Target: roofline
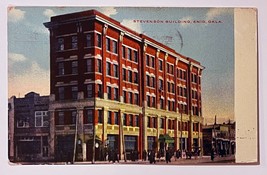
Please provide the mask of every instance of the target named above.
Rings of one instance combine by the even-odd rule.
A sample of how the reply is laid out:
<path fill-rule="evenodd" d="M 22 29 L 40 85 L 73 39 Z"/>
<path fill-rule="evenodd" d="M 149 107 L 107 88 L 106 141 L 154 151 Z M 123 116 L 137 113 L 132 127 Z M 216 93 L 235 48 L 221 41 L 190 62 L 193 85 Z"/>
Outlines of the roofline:
<path fill-rule="evenodd" d="M 187 64 L 190 64 L 202 70 L 206 68 L 203 66 L 198 62 L 193 59 L 196 62 L 192 62 L 190 59 L 183 55 L 177 52 L 173 49 L 149 37 L 143 34 L 141 34 L 127 27 L 122 25 L 119 21 L 117 21 L 114 19 L 109 17 L 98 11 L 93 9 L 94 10 L 90 10 L 72 13 L 55 16 L 51 17 L 51 21 L 43 23 L 46 28 L 51 28 L 60 24 L 72 23 L 73 22 L 78 20 L 81 21 L 90 20 L 95 19 L 116 29 L 128 36 L 140 42 L 144 41 L 143 42 L 164 52 L 175 57 L 177 59 Z M 87 16 L 78 16 L 75 18 L 70 19 L 66 19 L 60 22 L 56 21 L 57 19 L 58 18 L 63 17 L 68 15 L 72 15 L 77 14 L 75 15 L 86 13 L 89 15 Z"/>

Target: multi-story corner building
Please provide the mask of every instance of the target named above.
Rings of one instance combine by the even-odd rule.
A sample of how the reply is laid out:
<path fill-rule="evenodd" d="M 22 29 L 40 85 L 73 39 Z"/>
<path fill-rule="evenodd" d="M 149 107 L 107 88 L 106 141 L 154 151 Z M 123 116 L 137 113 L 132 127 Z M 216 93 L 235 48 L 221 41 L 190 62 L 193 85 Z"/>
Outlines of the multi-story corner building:
<path fill-rule="evenodd" d="M 96 142 L 96 160 L 100 158 L 106 145 L 108 149 L 117 151 L 122 160 L 130 152 L 134 150 L 140 153 L 144 151 L 155 149 L 159 150 L 168 147 L 175 149 L 191 150 L 202 146 L 202 124 L 201 77 L 204 67 L 196 60 L 183 56 L 167 46 L 145 35 L 136 32 L 122 25 L 117 21 L 95 10 L 81 12 L 51 17 L 51 21 L 44 24 L 50 30 L 50 55 L 51 81 L 50 85 L 51 95 L 49 111 L 51 115 L 51 123 L 50 132 L 51 140 L 50 145 L 52 149 L 51 156 L 59 160 L 65 155 L 73 156 L 73 152 L 77 151 L 77 160 L 92 160 L 92 140 L 95 132 Z"/>
<path fill-rule="evenodd" d="M 48 142 L 49 136 L 49 116 L 48 112 L 49 102 L 49 96 L 40 96 L 38 93 L 31 92 L 26 94 L 24 98 L 17 98 L 13 96 L 9 99 L 8 108 L 8 129 L 9 127 L 8 136 L 9 141 L 8 150 L 9 159 L 11 162 L 24 161 L 41 161 L 48 160 L 49 158 Z"/>

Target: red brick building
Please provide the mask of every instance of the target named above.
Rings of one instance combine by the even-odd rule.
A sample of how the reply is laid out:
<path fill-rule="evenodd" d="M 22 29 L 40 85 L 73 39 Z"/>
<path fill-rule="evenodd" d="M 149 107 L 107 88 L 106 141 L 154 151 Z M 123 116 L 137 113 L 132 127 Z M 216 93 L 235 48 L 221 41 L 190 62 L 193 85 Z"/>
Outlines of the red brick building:
<path fill-rule="evenodd" d="M 124 151 L 128 154 L 132 149 L 140 153 L 144 150 L 161 149 L 167 148 L 191 150 L 202 145 L 202 132 L 201 128 L 203 120 L 202 113 L 201 88 L 201 77 L 204 67 L 198 62 L 193 59 L 183 56 L 167 46 L 162 44 L 147 36 L 138 33 L 122 25 L 117 21 L 95 10 L 80 12 L 52 17 L 50 22 L 43 24 L 50 30 L 50 55 L 51 81 L 50 86 L 51 96 L 49 109 L 51 117 L 50 137 L 50 156 L 60 159 L 62 155 L 73 154 L 73 150 L 77 150 L 77 159 L 89 161 L 92 157 L 92 140 L 93 126 L 95 129 L 97 146 L 96 151 L 96 159 L 102 159 L 107 145 L 109 150 L 117 150 L 122 160 Z"/>

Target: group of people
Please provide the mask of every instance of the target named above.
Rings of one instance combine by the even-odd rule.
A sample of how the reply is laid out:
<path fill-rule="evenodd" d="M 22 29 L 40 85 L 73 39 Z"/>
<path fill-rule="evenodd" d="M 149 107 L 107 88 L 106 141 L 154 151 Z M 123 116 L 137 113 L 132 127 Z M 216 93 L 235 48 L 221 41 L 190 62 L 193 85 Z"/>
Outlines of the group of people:
<path fill-rule="evenodd" d="M 172 162 L 171 161 L 171 159 L 174 155 L 175 160 L 182 158 L 182 151 L 178 149 L 177 151 L 174 151 L 170 149 L 165 150 L 167 151 L 161 150 L 160 150 L 157 152 L 156 152 L 153 150 L 147 152 L 146 150 L 143 151 L 142 156 L 142 160 L 145 161 L 148 159 L 151 164 L 154 163 L 156 163 L 156 158 L 160 159 L 161 158 L 165 156 L 165 159 L 166 163 Z M 191 158 L 192 154 L 188 154 L 190 153 L 188 152 L 185 154 Z"/>
<path fill-rule="evenodd" d="M 107 159 L 110 163 L 112 161 L 114 164 L 116 161 L 119 162 L 119 155 L 118 150 L 109 150 L 107 156 L 106 154 L 107 158 Z"/>

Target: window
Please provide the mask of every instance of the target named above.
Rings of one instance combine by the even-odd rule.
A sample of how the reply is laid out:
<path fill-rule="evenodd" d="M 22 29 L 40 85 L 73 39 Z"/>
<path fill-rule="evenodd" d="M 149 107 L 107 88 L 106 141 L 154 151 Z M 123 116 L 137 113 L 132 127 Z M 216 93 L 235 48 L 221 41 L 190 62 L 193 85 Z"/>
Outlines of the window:
<path fill-rule="evenodd" d="M 170 65 L 170 74 L 174 74 L 174 66 L 172 65 Z"/>
<path fill-rule="evenodd" d="M 150 96 L 147 95 L 146 98 L 147 102 L 147 106 L 150 107 Z"/>
<path fill-rule="evenodd" d="M 118 88 L 114 88 L 114 100 L 120 101 L 119 100 L 119 95 Z"/>
<path fill-rule="evenodd" d="M 87 97 L 89 98 L 93 97 L 93 85 L 92 84 L 88 84 L 87 87 Z"/>
<path fill-rule="evenodd" d="M 138 62 L 138 53 L 135 49 L 134 51 L 134 60 L 137 64 Z"/>
<path fill-rule="evenodd" d="M 36 111 L 35 114 L 35 127 L 47 127 L 49 126 L 49 122 L 48 113 L 47 111 Z"/>
<path fill-rule="evenodd" d="M 64 49 L 64 39 L 62 38 L 58 38 L 57 41 L 57 50 L 59 51 L 63 51 Z"/>
<path fill-rule="evenodd" d="M 86 47 L 91 47 L 92 45 L 92 35 L 91 34 L 87 34 L 86 37 Z"/>
<path fill-rule="evenodd" d="M 162 72 L 163 68 L 163 61 L 161 60 L 159 60 L 159 70 L 161 70 Z"/>
<path fill-rule="evenodd" d="M 186 71 L 181 69 L 179 69 L 179 78 L 183 80 L 186 80 Z"/>
<path fill-rule="evenodd" d="M 150 86 L 150 79 L 149 75 L 146 75 L 147 86 Z"/>
<path fill-rule="evenodd" d="M 106 69 L 107 75 L 110 75 L 111 77 L 111 63 L 107 62 L 106 65 Z"/>
<path fill-rule="evenodd" d="M 162 118 L 160 118 L 159 122 L 161 123 L 159 124 L 160 128 L 162 128 L 163 130 L 164 126 L 164 119 Z"/>
<path fill-rule="evenodd" d="M 151 87 L 155 87 L 155 77 L 152 77 L 151 80 Z"/>
<path fill-rule="evenodd" d="M 127 59 L 130 60 L 132 60 L 132 53 L 130 48 L 128 48 L 127 51 L 128 51 L 128 55 Z"/>
<path fill-rule="evenodd" d="M 134 72 L 134 83 L 138 84 L 138 73 L 136 72 Z"/>
<path fill-rule="evenodd" d="M 156 128 L 156 123 L 157 125 L 156 121 L 156 118 L 155 117 L 151 117 L 151 126 L 152 128 Z"/>
<path fill-rule="evenodd" d="M 65 91 L 64 87 L 59 87 L 58 89 L 59 93 L 58 91 L 59 95 L 58 98 L 59 96 L 59 100 L 64 100 L 65 96 L 65 92 L 63 91 Z"/>
<path fill-rule="evenodd" d="M 87 112 L 87 117 L 85 121 L 85 123 L 89 124 L 93 123 L 93 117 L 94 119 L 93 110 L 92 109 L 88 109 Z"/>
<path fill-rule="evenodd" d="M 161 79 L 159 79 L 159 90 L 163 90 L 163 80 Z"/>
<path fill-rule="evenodd" d="M 164 100 L 162 99 L 160 99 L 160 109 L 164 109 Z"/>
<path fill-rule="evenodd" d="M 118 65 L 114 64 L 113 67 L 114 76 L 117 77 L 119 77 L 118 69 Z"/>
<path fill-rule="evenodd" d="M 58 63 L 58 75 L 64 75 L 64 64 L 65 63 L 62 62 Z"/>
<path fill-rule="evenodd" d="M 129 69 L 128 71 L 128 81 L 131 82 L 132 82 L 132 73 Z"/>
<path fill-rule="evenodd" d="M 106 49 L 107 51 L 111 51 L 110 42 L 110 38 L 106 38 Z"/>
<path fill-rule="evenodd" d="M 133 126 L 133 115 L 131 114 L 129 114 L 129 126 Z"/>
<path fill-rule="evenodd" d="M 137 115 L 135 115 L 135 126 L 138 127 L 139 127 L 139 116 Z"/>
<path fill-rule="evenodd" d="M 103 123 L 103 116 L 102 118 L 103 114 L 103 111 L 102 110 L 98 110 L 98 123 Z"/>
<path fill-rule="evenodd" d="M 102 98 L 102 85 L 101 84 L 97 84 L 97 93 L 99 98 Z"/>
<path fill-rule="evenodd" d="M 171 83 L 171 91 L 173 94 L 175 90 L 174 83 Z"/>
<path fill-rule="evenodd" d="M 132 104 L 132 93 L 130 92 L 128 92 L 128 102 Z"/>
<path fill-rule="evenodd" d="M 183 79 L 183 71 L 181 69 L 177 69 L 179 70 L 179 76 L 177 76 L 181 79 Z"/>
<path fill-rule="evenodd" d="M 118 125 L 119 123 L 119 116 L 118 112 L 114 112 L 114 124 Z"/>
<path fill-rule="evenodd" d="M 78 47 L 78 40 L 77 36 L 72 36 L 72 49 L 77 49 Z"/>
<path fill-rule="evenodd" d="M 101 34 L 97 34 L 97 47 L 101 47 L 100 48 L 102 47 L 102 43 Z"/>
<path fill-rule="evenodd" d="M 197 99 L 197 91 L 193 90 L 192 91 L 192 99 Z"/>
<path fill-rule="evenodd" d="M 126 91 L 123 90 L 123 102 L 126 103 L 127 102 L 126 97 Z"/>
<path fill-rule="evenodd" d="M 107 122 L 109 124 L 111 124 L 112 120 L 111 121 L 112 116 L 112 112 L 110 111 L 108 111 Z"/>
<path fill-rule="evenodd" d="M 134 95 L 134 104 L 138 105 L 139 101 L 139 96 L 136 92 Z"/>
<path fill-rule="evenodd" d="M 111 99 L 111 87 L 107 87 L 107 91 L 108 99 Z"/>
<path fill-rule="evenodd" d="M 196 74 L 192 74 L 192 81 L 193 83 L 197 83 L 197 79 L 198 79 Z"/>
<path fill-rule="evenodd" d="M 64 125 L 64 112 L 59 112 L 58 115 L 58 125 Z"/>
<path fill-rule="evenodd" d="M 96 71 L 100 73 L 102 72 L 102 60 L 101 59 L 97 59 L 97 64 Z"/>
<path fill-rule="evenodd" d="M 118 52 L 117 45 L 117 41 L 114 41 L 113 39 L 112 44 L 113 42 L 112 48 L 113 46 L 113 53 L 117 53 Z"/>
<path fill-rule="evenodd" d="M 123 68 L 122 77 L 123 75 L 123 80 L 126 81 L 126 70 L 127 69 Z"/>
<path fill-rule="evenodd" d="M 168 110 L 171 111 L 171 103 L 169 99 L 168 102 Z"/>
<path fill-rule="evenodd" d="M 150 128 L 151 126 L 151 117 L 148 117 L 147 120 L 147 127 Z"/>
<path fill-rule="evenodd" d="M 72 64 L 72 74 L 78 74 L 78 61 L 73 61 Z"/>
<path fill-rule="evenodd" d="M 156 107 L 155 103 L 155 99 L 157 98 L 153 97 L 152 98 L 152 107 Z"/>
<path fill-rule="evenodd" d="M 87 72 L 92 72 L 93 70 L 92 64 L 93 60 L 91 59 L 87 59 L 86 62 L 87 67 L 86 65 L 87 69 Z"/>
<path fill-rule="evenodd" d="M 76 124 L 76 118 L 77 114 L 76 116 L 77 112 L 76 111 L 72 111 L 71 114 L 72 119 L 72 123 L 70 124 Z"/>
<path fill-rule="evenodd" d="M 172 111 L 175 111 L 175 103 L 176 102 L 172 101 Z"/>
<path fill-rule="evenodd" d="M 185 88 L 183 88 L 183 93 L 184 97 L 187 97 L 187 89 Z"/>
<path fill-rule="evenodd" d="M 149 62 L 149 55 L 146 55 L 146 65 L 149 66 L 150 65 Z"/>
<path fill-rule="evenodd" d="M 77 86 L 73 86 L 72 89 L 72 99 L 77 99 L 78 95 L 78 87 Z"/>
<path fill-rule="evenodd" d="M 122 48 L 122 54 L 123 58 L 126 58 L 126 49 L 124 45 Z"/>
<path fill-rule="evenodd" d="M 151 57 L 151 67 L 155 68 L 155 58 L 153 57 Z"/>
<path fill-rule="evenodd" d="M 127 114 L 123 114 L 123 125 L 126 126 L 127 126 L 127 122 L 126 117 L 127 119 Z"/>
<path fill-rule="evenodd" d="M 167 82 L 168 90 L 168 92 L 171 92 L 171 87 L 170 82 Z"/>

